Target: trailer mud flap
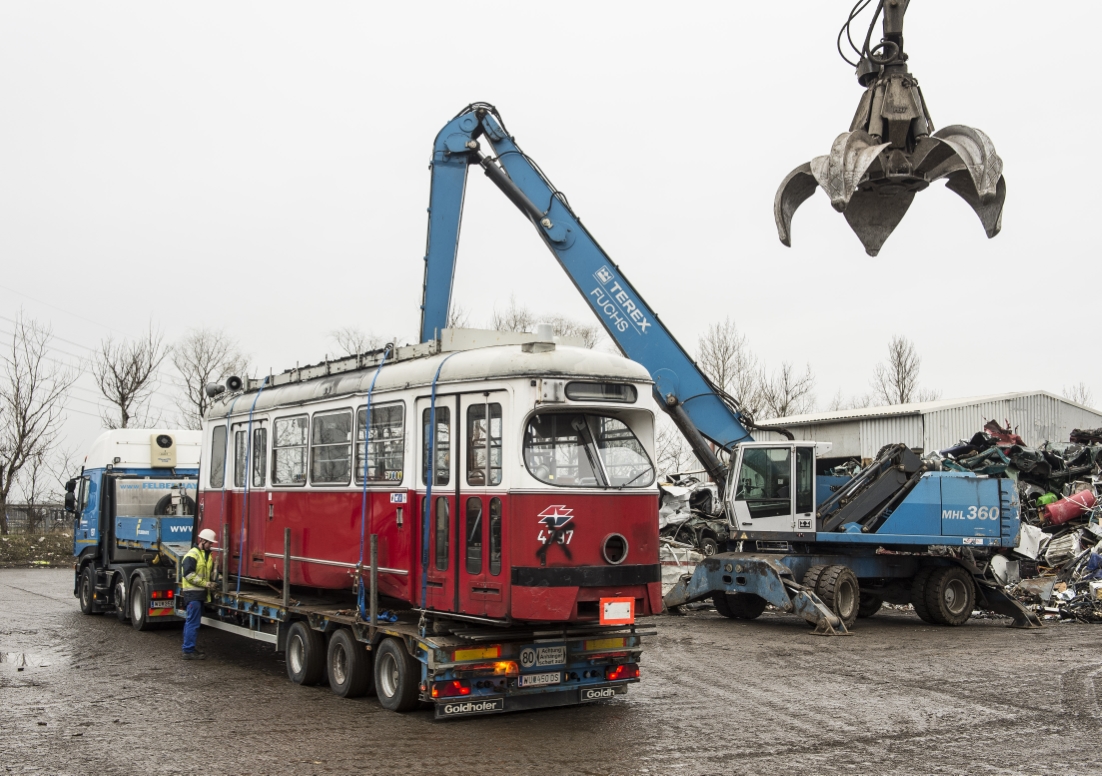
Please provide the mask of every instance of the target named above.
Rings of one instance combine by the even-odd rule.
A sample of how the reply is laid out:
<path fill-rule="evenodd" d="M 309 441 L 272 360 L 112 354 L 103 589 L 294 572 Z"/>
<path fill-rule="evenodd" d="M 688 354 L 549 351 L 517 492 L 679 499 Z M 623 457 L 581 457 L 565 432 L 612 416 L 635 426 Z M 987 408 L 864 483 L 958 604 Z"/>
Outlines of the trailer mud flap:
<path fill-rule="evenodd" d="M 459 698 L 436 702 L 434 709 L 435 719 L 454 719 L 462 717 L 572 705 L 610 699 L 616 695 L 627 694 L 627 683 L 618 685 L 601 685 L 570 689 L 554 692 L 544 692 L 520 695 L 479 698 Z"/>

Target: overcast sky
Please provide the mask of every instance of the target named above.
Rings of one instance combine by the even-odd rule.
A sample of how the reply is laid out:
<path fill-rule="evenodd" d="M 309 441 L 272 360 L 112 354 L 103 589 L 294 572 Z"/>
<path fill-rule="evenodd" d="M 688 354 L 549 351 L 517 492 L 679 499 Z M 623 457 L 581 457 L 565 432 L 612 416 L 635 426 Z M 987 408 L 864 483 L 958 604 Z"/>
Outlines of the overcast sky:
<path fill-rule="evenodd" d="M 730 315 L 766 363 L 811 364 L 821 409 L 836 391 L 862 394 L 893 333 L 912 338 L 922 356 L 922 384 L 948 397 L 1088 384 L 1102 403 L 1102 375 L 1091 308 L 1098 193 L 1084 147 L 1071 144 L 1100 114 L 1086 79 L 1097 63 L 1068 29 L 1096 30 L 1102 17 L 1099 3 L 1027 4 L 915 0 L 908 15 L 906 47 L 936 126 L 967 124 L 987 132 L 1004 161 L 1008 192 L 1001 235 L 988 241 L 973 211 L 939 182 L 920 195 L 877 259 L 869 256 L 821 191 L 797 211 L 792 249 L 778 243 L 772 213 L 774 192 L 790 169 L 828 151 L 836 134 L 847 130 L 862 91 L 835 49 L 835 36 L 851 5 L 847 0 L 781 2 L 500 4 L 493 7 L 447 3 L 0 3 L 0 337 L 18 312 L 53 326 L 59 359 L 74 362 L 107 335 L 138 335 L 152 319 L 171 342 L 197 326 L 225 328 L 262 372 L 315 361 L 336 350 L 328 333 L 343 325 L 415 340 L 419 318 L 432 140 L 439 128 L 470 101 L 494 102 L 519 143 L 567 196 L 588 228 L 688 350 L 709 324 Z M 510 302 L 593 321 L 587 306 L 528 223 L 482 175 L 470 175 L 454 298 L 481 325 Z M 83 449 L 98 431 L 95 386 L 85 374 L 70 402 L 69 442 Z M 154 405 L 170 413 L 172 378 L 166 375 Z"/>

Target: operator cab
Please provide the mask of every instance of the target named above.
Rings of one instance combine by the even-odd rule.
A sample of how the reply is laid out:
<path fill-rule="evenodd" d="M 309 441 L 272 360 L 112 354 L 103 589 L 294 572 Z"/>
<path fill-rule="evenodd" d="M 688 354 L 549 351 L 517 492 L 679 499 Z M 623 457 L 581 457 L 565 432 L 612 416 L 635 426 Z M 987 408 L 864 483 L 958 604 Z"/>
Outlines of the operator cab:
<path fill-rule="evenodd" d="M 820 498 L 828 497 L 829 493 L 818 494 L 815 459 L 831 450 L 831 443 L 793 441 L 783 442 L 753 442 L 740 444 L 731 468 L 732 476 L 728 477 L 725 498 L 728 519 L 732 527 L 732 538 L 759 538 L 754 534 L 765 532 L 786 535 L 778 538 L 798 538 L 813 539 L 816 528 L 816 511 Z"/>

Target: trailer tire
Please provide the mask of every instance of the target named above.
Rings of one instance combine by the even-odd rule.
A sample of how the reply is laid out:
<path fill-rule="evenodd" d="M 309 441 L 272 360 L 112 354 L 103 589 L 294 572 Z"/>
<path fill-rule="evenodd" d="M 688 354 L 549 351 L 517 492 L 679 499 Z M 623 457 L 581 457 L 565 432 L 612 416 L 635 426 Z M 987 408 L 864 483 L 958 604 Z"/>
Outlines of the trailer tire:
<path fill-rule="evenodd" d="M 860 599 L 859 585 L 855 573 L 845 565 L 833 565 L 826 568 L 818 580 L 816 591 L 827 607 L 837 615 L 847 629 L 851 627 L 857 619 Z"/>
<path fill-rule="evenodd" d="M 295 684 L 311 686 L 316 685 L 324 678 L 326 670 L 326 648 L 323 634 L 310 628 L 307 622 L 299 620 L 292 623 L 288 632 L 286 646 L 286 668 L 289 679 Z"/>
<path fill-rule="evenodd" d="M 356 640 L 351 630 L 347 628 L 340 628 L 330 639 L 327 652 L 327 669 L 330 688 L 337 696 L 348 698 L 359 697 L 372 692 L 374 678 L 371 657 L 365 646 Z"/>
<path fill-rule="evenodd" d="M 127 623 L 130 619 L 130 614 L 128 608 L 128 602 L 126 594 L 127 588 L 125 577 L 120 573 L 116 577 L 113 589 L 113 597 L 116 610 L 116 617 L 120 623 Z"/>
<path fill-rule="evenodd" d="M 952 626 L 962 625 L 970 618 L 975 602 L 975 589 L 972 575 L 965 569 L 959 566 L 938 567 L 930 576 L 926 588 L 926 608 L 934 623 Z"/>
<path fill-rule="evenodd" d="M 919 568 L 912 581 L 911 602 L 914 609 L 919 618 L 925 622 L 932 624 L 936 624 L 927 607 L 927 589 L 932 574 L 936 571 L 937 567 L 933 566 L 924 566 Z"/>
<path fill-rule="evenodd" d="M 81 571 L 79 585 L 79 596 L 80 608 L 83 614 L 90 615 L 97 613 L 95 606 L 95 573 L 91 563 L 85 565 Z"/>
<path fill-rule="evenodd" d="M 377 648 L 374 660 L 375 690 L 380 703 L 387 710 L 406 712 L 417 708 L 419 700 L 420 665 L 408 652 L 403 643 L 393 638 L 385 638 Z"/>
<path fill-rule="evenodd" d="M 722 592 L 718 592 L 712 595 L 712 601 L 718 613 L 723 616 L 729 618 L 734 618 L 734 614 L 728 605 L 726 594 Z"/>
<path fill-rule="evenodd" d="M 149 599 L 147 585 L 141 576 L 137 576 L 130 586 L 127 604 L 129 608 L 131 625 L 137 631 L 148 631 L 153 629 L 156 625 L 149 619 L 148 612 Z"/>
<path fill-rule="evenodd" d="M 858 608 L 858 618 L 868 618 L 873 616 L 880 611 L 884 602 L 881 598 L 870 593 L 861 592 L 860 602 Z"/>

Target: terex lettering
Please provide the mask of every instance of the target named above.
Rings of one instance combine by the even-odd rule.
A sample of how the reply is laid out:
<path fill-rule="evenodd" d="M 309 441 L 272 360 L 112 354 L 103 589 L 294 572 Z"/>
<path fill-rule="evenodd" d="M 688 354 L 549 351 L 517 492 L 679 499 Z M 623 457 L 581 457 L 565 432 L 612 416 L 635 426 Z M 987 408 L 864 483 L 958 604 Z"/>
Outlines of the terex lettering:
<path fill-rule="evenodd" d="M 590 293 L 598 310 L 607 318 L 610 326 L 621 332 L 626 332 L 630 324 L 642 335 L 651 325 L 639 304 L 631 298 L 630 293 L 616 281 L 610 270 L 605 265 L 593 275 L 602 285 L 593 289 Z"/>

